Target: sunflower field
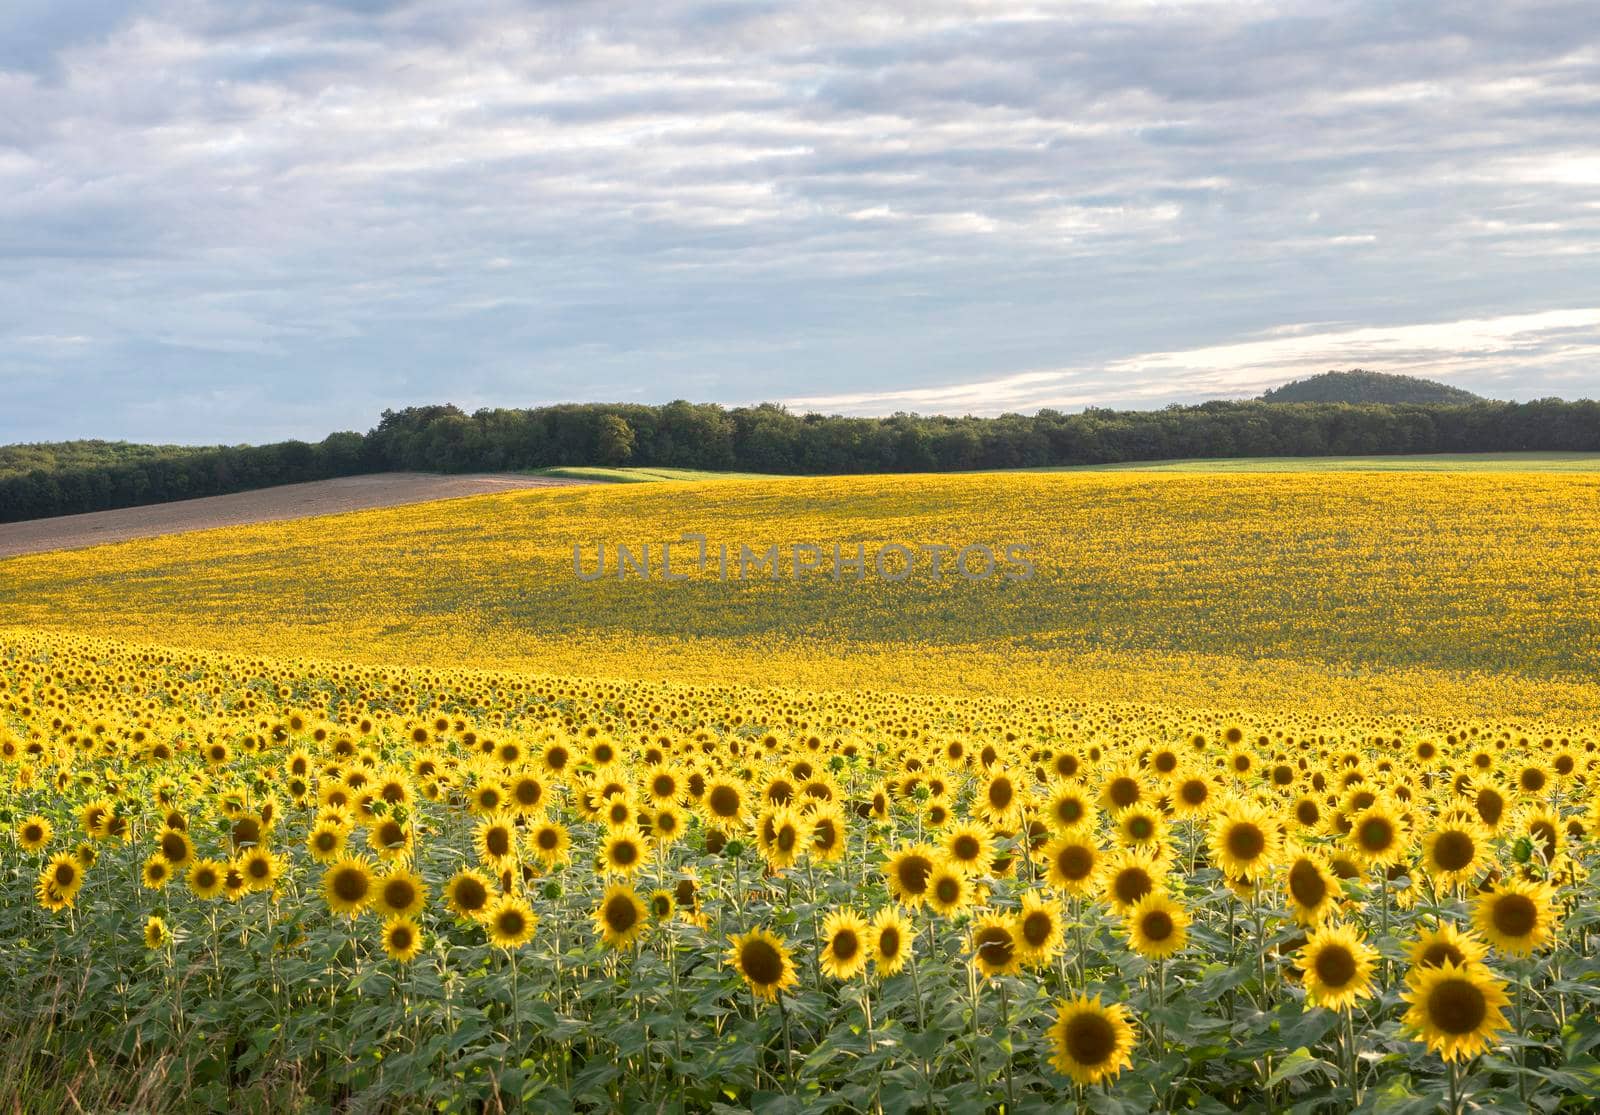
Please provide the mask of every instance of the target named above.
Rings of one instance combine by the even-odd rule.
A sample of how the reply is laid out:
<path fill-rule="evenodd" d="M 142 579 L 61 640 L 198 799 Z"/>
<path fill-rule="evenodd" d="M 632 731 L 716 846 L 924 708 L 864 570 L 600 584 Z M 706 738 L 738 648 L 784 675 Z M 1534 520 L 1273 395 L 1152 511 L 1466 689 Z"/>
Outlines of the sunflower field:
<path fill-rule="evenodd" d="M 0 630 L 0 1099 L 5 1110 L 928 1112 L 1581 1112 L 1600 1108 L 1600 747 L 1593 727 L 1481 715 L 1395 716 L 1323 705 L 1212 713 L 1197 705 L 1037 696 L 704 684 L 203 651 L 12 626 Z"/>

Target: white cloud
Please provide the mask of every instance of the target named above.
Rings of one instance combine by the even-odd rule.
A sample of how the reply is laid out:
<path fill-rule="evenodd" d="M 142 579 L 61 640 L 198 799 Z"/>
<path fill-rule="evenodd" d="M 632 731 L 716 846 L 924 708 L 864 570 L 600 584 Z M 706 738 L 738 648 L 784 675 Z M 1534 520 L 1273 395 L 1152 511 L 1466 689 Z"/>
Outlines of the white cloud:
<path fill-rule="evenodd" d="M 1094 365 L 1017 373 L 992 379 L 926 388 L 791 398 L 785 404 L 803 410 L 837 410 L 858 415 L 880 415 L 902 410 L 984 414 L 1079 405 L 1109 398 L 1161 398 L 1200 394 L 1224 397 L 1250 396 L 1289 380 L 1331 369 L 1369 367 L 1445 380 L 1488 379 L 1512 375 L 1529 365 L 1582 359 L 1600 367 L 1600 308 L 1580 308 L 1450 322 L 1308 331 L 1309 325 L 1293 324 L 1276 327 L 1254 339 L 1177 351 L 1140 353 Z"/>

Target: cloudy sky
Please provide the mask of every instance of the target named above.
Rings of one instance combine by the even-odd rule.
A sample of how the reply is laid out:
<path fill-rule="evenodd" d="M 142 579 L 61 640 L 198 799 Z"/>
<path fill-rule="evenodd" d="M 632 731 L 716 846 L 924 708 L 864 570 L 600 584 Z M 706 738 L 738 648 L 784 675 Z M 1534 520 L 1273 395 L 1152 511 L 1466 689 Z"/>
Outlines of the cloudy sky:
<path fill-rule="evenodd" d="M 1502 398 L 1600 396 L 1600 25 L 1591 2 L 1058 3 L 993 0 L 618 3 L 395 0 L 8 0 L 0 6 L 0 442 L 91 436 L 196 442 L 258 441 L 370 427 L 383 407 L 449 400 L 469 408 L 570 400 L 779 402 L 827 411 L 989 413 L 1246 396 L 1289 378 L 1352 365 L 1422 374 Z"/>

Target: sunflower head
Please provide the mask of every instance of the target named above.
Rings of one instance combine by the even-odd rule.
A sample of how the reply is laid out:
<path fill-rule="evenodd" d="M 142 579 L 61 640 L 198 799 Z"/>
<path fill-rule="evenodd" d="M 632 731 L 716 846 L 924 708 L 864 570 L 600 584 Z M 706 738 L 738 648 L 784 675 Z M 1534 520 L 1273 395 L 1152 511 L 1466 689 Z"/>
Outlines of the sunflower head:
<path fill-rule="evenodd" d="M 646 905 L 630 887 L 622 883 L 617 883 L 608 888 L 602 896 L 593 918 L 596 930 L 608 947 L 621 950 L 630 947 L 646 929 L 648 913 Z"/>
<path fill-rule="evenodd" d="M 385 953 L 392 959 L 401 963 L 407 963 L 413 959 L 421 952 L 423 940 L 420 926 L 413 917 L 406 916 L 395 916 L 385 922 L 382 933 L 382 943 Z"/>
<path fill-rule="evenodd" d="M 978 918 L 971 929 L 969 945 L 973 965 L 986 977 L 1015 974 L 1021 969 L 1022 951 L 1018 945 L 1019 935 L 1015 917 L 988 912 Z"/>
<path fill-rule="evenodd" d="M 897 907 L 889 906 L 879 911 L 872 921 L 871 952 L 874 967 L 878 974 L 885 977 L 895 974 L 904 966 L 910 956 L 913 945 L 913 927 Z"/>
<path fill-rule="evenodd" d="M 526 900 L 517 895 L 502 894 L 487 910 L 482 920 L 491 943 L 505 949 L 517 949 L 532 938 L 538 919 Z"/>
<path fill-rule="evenodd" d="M 1185 947 L 1190 917 L 1182 907 L 1162 893 L 1154 892 L 1147 895 L 1128 911 L 1125 922 L 1131 948 L 1148 959 L 1167 959 Z"/>
<path fill-rule="evenodd" d="M 1553 905 L 1554 892 L 1548 883 L 1508 878 L 1492 889 L 1477 896 L 1473 910 L 1473 924 L 1482 936 L 1497 949 L 1509 955 L 1526 956 L 1543 947 L 1553 938 L 1556 921 Z"/>
<path fill-rule="evenodd" d="M 481 918 L 490 907 L 495 897 L 494 887 L 490 880 L 476 869 L 464 869 L 457 872 L 447 883 L 445 889 L 445 899 L 451 910 L 461 917 L 475 919 Z"/>
<path fill-rule="evenodd" d="M 869 958 L 870 928 L 867 922 L 852 910 L 835 910 L 825 920 L 822 927 L 820 966 L 823 973 L 836 980 L 846 981 L 863 971 Z"/>
<path fill-rule="evenodd" d="M 1406 988 L 1401 997 L 1409 1006 L 1402 1019 L 1402 1025 L 1446 1061 L 1467 1060 L 1487 1050 L 1506 1029 L 1504 1009 L 1509 1003 L 1504 982 L 1482 965 L 1471 961 L 1462 967 L 1446 959 L 1441 965 L 1415 966 L 1408 975 Z"/>
<path fill-rule="evenodd" d="M 1343 1010 L 1372 995 L 1371 977 L 1377 955 L 1352 926 L 1330 924 L 1313 931 L 1298 955 L 1298 964 L 1303 972 L 1308 1002 L 1336 1011 Z"/>
<path fill-rule="evenodd" d="M 1131 1052 L 1134 1042 L 1134 1035 L 1124 1007 L 1119 1004 L 1104 1006 L 1098 996 L 1093 999 L 1081 996 L 1058 1001 L 1056 1020 L 1048 1032 L 1053 1052 L 1050 1061 L 1055 1069 L 1078 1084 L 1088 1087 L 1118 1075 L 1123 1068 L 1132 1064 Z"/>
<path fill-rule="evenodd" d="M 726 955 L 727 962 L 743 979 L 755 997 L 774 1002 L 780 993 L 797 982 L 797 976 L 789 953 L 782 939 L 762 929 L 755 929 L 745 934 L 729 937 L 730 947 Z"/>

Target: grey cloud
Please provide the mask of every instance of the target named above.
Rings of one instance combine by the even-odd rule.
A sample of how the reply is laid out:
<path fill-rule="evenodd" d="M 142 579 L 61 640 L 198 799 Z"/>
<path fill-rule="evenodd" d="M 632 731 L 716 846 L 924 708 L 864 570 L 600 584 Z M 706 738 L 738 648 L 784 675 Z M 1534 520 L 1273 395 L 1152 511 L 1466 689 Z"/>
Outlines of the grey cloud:
<path fill-rule="evenodd" d="M 1224 389 L 1205 367 L 1129 362 L 1141 354 L 1204 350 L 1300 321 L 1400 328 L 1598 305 L 1600 40 L 1583 4 L 1075 5 L 1041 20 L 1024 5 L 937 0 L 900 7 L 829 0 L 806 4 L 332 3 L 151 2 L 68 25 L 36 6 L 12 55 L 0 54 L 0 380 L 28 385 L 0 407 L 0 440 L 85 435 L 233 441 L 370 424 L 382 407 L 447 396 L 472 405 L 518 405 L 571 397 L 744 401 L 917 391 L 957 408 L 992 409 L 977 388 L 1032 369 L 1078 369 L 1028 397 L 1157 404 Z M 1464 367 L 1429 352 L 1445 373 L 1495 383 L 1497 394 L 1596 393 L 1594 331 L 1582 329 Z"/>

